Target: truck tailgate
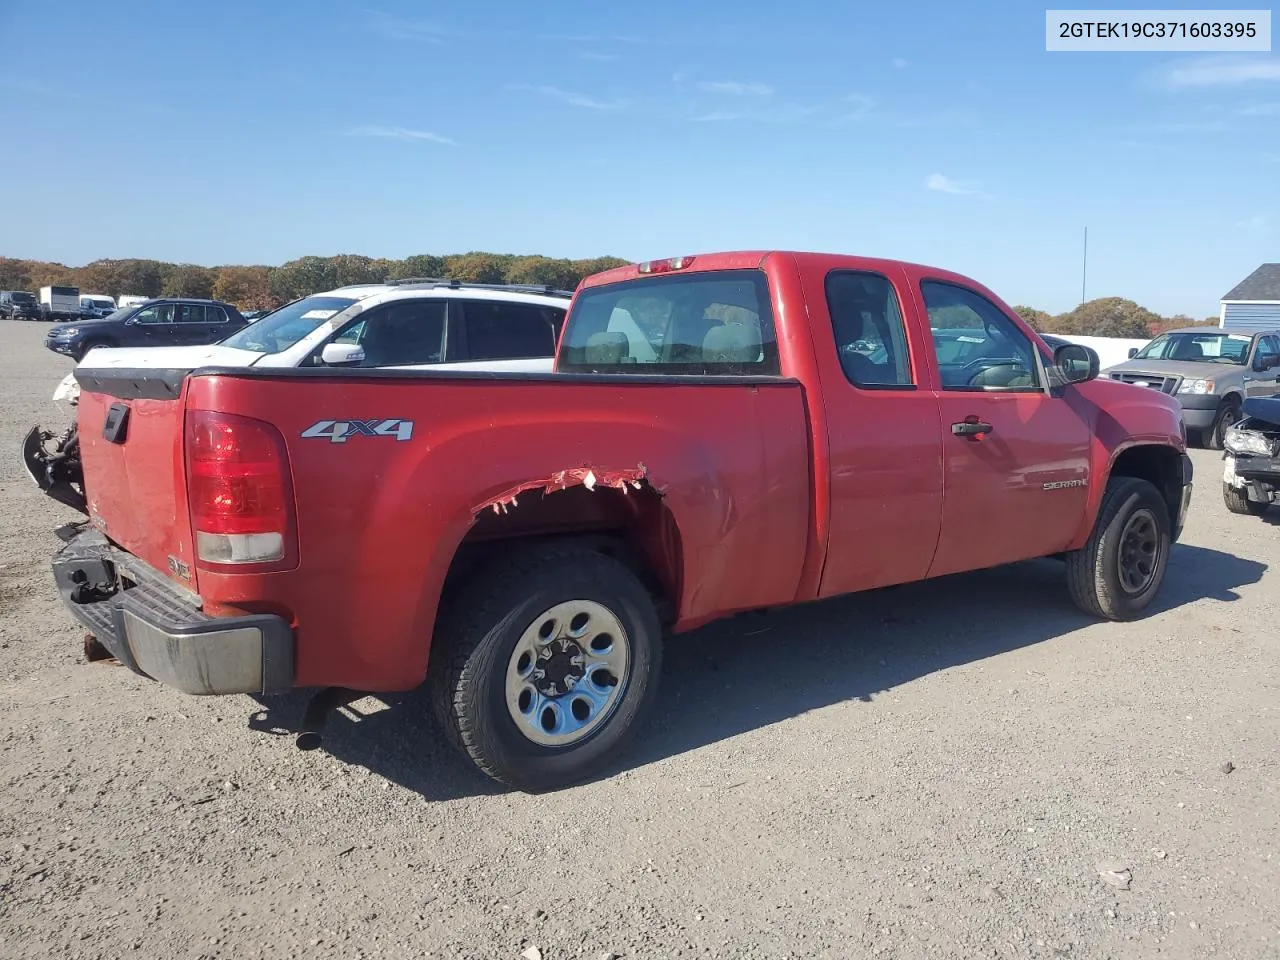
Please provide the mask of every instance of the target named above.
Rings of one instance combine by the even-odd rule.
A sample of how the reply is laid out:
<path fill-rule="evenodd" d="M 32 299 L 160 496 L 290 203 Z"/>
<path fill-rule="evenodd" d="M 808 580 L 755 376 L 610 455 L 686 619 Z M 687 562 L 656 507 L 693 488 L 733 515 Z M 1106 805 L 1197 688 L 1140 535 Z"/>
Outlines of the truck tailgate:
<path fill-rule="evenodd" d="M 82 374 L 78 422 L 89 513 L 92 523 L 112 541 L 188 589 L 195 590 L 197 585 L 183 461 L 184 405 L 180 392 L 182 380 L 171 371 L 154 371 L 151 377 L 140 371 L 127 381 Z"/>

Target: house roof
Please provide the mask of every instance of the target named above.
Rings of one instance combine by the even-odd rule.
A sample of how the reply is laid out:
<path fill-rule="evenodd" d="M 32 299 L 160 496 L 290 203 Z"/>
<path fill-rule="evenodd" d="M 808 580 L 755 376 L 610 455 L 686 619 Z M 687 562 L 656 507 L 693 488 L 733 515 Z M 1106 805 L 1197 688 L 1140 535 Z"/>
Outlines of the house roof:
<path fill-rule="evenodd" d="M 1280 263 L 1264 263 L 1221 298 L 1227 301 L 1243 300 L 1248 301 L 1280 301 Z"/>

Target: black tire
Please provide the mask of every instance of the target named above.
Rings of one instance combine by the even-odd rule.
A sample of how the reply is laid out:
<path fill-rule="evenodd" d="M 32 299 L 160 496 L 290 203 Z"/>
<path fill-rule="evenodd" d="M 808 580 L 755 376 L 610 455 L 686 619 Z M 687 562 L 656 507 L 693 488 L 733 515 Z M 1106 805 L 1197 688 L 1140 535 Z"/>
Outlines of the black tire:
<path fill-rule="evenodd" d="M 1106 619 L 1120 621 L 1134 619 L 1147 607 L 1157 592 L 1163 580 L 1173 539 L 1168 506 L 1154 486 L 1145 480 L 1118 476 L 1108 483 L 1092 533 L 1084 547 L 1067 555 L 1067 579 L 1073 602 L 1085 612 Z M 1136 587 L 1127 585 L 1121 562 L 1122 549 L 1128 549 L 1132 542 L 1126 536 L 1132 522 L 1142 527 L 1148 519 L 1154 527 L 1153 536 L 1154 549 L 1149 565 L 1151 569 L 1149 582 Z"/>
<path fill-rule="evenodd" d="M 661 629 L 653 599 L 638 577 L 619 561 L 585 547 L 561 544 L 530 547 L 476 572 L 448 604 L 436 629 L 430 681 L 435 712 L 448 737 L 484 774 L 501 783 L 528 792 L 554 790 L 584 781 L 618 757 L 624 743 L 653 702 L 661 661 Z M 576 600 L 592 601 L 606 607 L 622 623 L 631 654 L 627 677 L 618 679 L 625 687 L 602 724 L 581 740 L 567 746 L 548 746 L 534 742 L 520 730 L 507 707 L 505 682 L 509 662 L 524 631 L 555 605 Z"/>
<path fill-rule="evenodd" d="M 1202 438 L 1205 449 L 1216 450 L 1223 450 L 1225 430 L 1231 425 L 1239 421 L 1242 415 L 1240 399 L 1233 397 L 1229 397 L 1223 401 L 1211 426 L 1202 432 Z"/>
<path fill-rule="evenodd" d="M 1249 500 L 1246 491 L 1236 488 L 1225 482 L 1222 485 L 1224 503 L 1229 511 L 1235 514 L 1259 516 L 1266 512 L 1271 504 Z"/>

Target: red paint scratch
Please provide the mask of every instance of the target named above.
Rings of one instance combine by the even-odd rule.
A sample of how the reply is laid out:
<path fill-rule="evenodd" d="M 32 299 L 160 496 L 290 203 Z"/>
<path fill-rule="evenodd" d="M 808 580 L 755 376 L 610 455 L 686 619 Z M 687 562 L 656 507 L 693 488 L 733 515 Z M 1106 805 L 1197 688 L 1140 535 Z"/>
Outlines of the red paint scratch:
<path fill-rule="evenodd" d="M 506 513 L 510 507 L 516 506 L 518 496 L 528 491 L 537 490 L 546 493 L 553 493 L 575 486 L 584 486 L 590 491 L 602 486 L 621 490 L 625 495 L 631 489 L 640 490 L 648 470 L 642 462 L 632 469 L 610 470 L 587 467 L 570 468 L 559 471 L 547 478 L 524 482 L 501 493 L 483 502 L 474 508 L 473 514 L 478 514 L 484 510 L 491 509 L 496 513 Z"/>

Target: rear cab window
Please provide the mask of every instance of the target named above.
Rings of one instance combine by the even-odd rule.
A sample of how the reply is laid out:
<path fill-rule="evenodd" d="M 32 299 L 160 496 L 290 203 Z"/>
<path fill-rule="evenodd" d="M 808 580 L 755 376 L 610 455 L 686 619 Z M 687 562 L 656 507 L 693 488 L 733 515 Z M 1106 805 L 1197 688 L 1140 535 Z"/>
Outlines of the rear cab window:
<path fill-rule="evenodd" d="M 777 376 L 780 372 L 775 326 L 765 274 L 756 268 L 641 277 L 581 290 L 570 312 L 557 364 L 560 372 L 713 376 Z"/>
<path fill-rule="evenodd" d="M 904 320 L 897 294 L 887 277 L 871 272 L 851 270 L 835 270 L 828 274 L 825 283 L 826 298 L 841 369 L 851 384 L 863 389 L 914 390 L 915 386 Z"/>

